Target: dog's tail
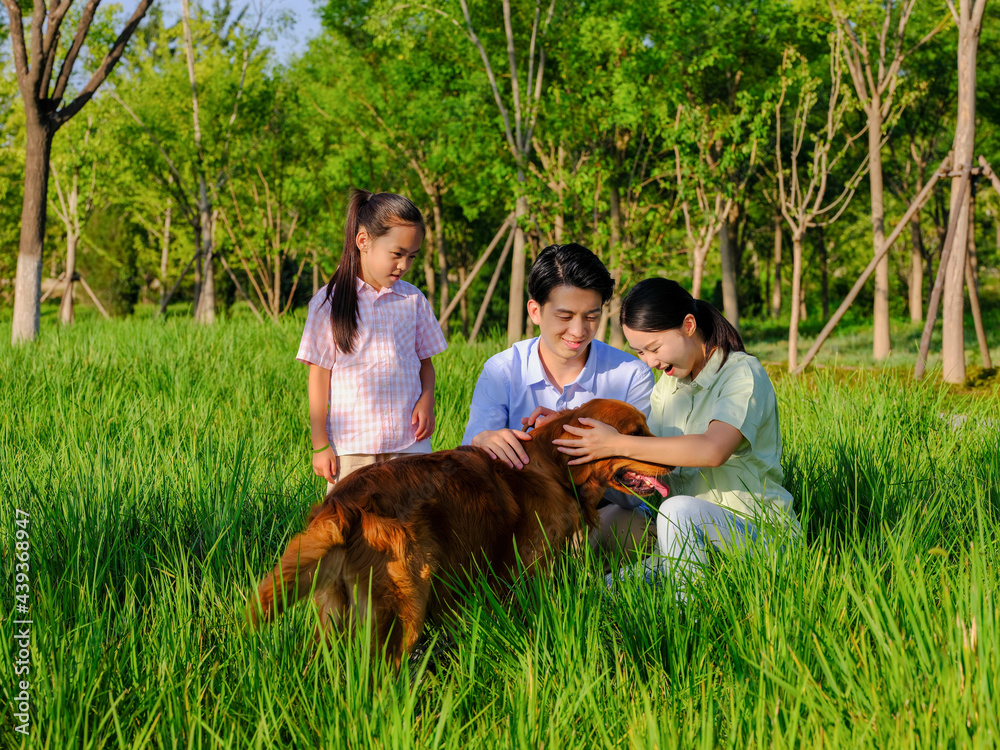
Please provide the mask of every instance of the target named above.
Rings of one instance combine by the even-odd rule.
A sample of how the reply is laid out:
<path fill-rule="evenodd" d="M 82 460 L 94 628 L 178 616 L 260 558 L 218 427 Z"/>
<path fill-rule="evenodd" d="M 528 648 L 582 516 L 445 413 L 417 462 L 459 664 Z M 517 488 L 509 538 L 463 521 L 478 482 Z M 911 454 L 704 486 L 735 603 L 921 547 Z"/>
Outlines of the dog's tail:
<path fill-rule="evenodd" d="M 255 627 L 262 621 L 271 619 L 308 594 L 322 562 L 324 575 L 338 576 L 340 571 L 326 568 L 343 566 L 345 541 L 350 526 L 337 510 L 322 508 L 312 519 L 307 529 L 291 540 L 274 570 L 262 579 L 258 586 L 256 599 L 250 602 L 247 614 L 250 624 Z"/>

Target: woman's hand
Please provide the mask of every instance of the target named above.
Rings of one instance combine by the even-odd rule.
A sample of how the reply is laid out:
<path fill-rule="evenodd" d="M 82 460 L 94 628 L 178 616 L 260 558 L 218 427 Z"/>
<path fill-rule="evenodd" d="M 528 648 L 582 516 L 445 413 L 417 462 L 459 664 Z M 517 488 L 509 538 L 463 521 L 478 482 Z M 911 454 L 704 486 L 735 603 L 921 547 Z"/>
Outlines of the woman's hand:
<path fill-rule="evenodd" d="M 587 427 L 576 427 L 572 425 L 566 425 L 564 429 L 574 435 L 579 436 L 575 439 L 558 439 L 551 441 L 556 445 L 560 446 L 558 450 L 563 453 L 576 457 L 568 462 L 571 465 L 586 463 L 591 461 L 621 454 L 618 445 L 621 435 L 614 427 L 594 419 L 581 417 L 578 421 Z"/>
<path fill-rule="evenodd" d="M 329 483 L 333 483 L 336 477 L 338 468 L 338 460 L 333 448 L 327 445 L 326 449 L 313 455 L 312 463 L 314 472 L 317 476 L 323 477 Z"/>
<path fill-rule="evenodd" d="M 429 437 L 433 434 L 434 426 L 434 397 L 433 390 L 423 392 L 417 401 L 411 415 L 411 425 L 416 426 L 415 435 L 416 440 L 423 440 Z"/>

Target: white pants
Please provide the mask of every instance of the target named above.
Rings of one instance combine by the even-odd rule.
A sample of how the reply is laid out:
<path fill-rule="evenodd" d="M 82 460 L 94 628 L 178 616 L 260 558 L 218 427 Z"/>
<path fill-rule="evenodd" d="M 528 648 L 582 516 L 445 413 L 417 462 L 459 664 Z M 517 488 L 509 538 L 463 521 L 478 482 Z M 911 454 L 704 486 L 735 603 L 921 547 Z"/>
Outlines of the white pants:
<path fill-rule="evenodd" d="M 759 542 L 767 546 L 768 536 L 753 522 L 716 503 L 685 495 L 669 497 L 661 505 L 656 519 L 659 560 L 654 560 L 660 572 L 673 574 L 678 583 L 689 579 L 708 563 L 708 546 L 721 550 L 750 552 L 753 546 Z"/>

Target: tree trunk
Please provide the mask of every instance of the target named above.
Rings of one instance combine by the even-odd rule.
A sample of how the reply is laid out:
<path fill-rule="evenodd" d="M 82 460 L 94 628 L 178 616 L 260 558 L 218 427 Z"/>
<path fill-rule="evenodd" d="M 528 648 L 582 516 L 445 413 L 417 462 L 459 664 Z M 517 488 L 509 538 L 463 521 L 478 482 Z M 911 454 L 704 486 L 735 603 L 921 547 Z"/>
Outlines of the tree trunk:
<path fill-rule="evenodd" d="M 970 190 L 968 239 L 969 243 L 966 270 L 966 286 L 968 290 L 970 305 L 981 356 L 982 367 L 988 369 L 992 368 L 992 364 L 979 301 L 979 290 L 976 259 L 975 230 L 975 192 Z M 974 187 L 974 181 L 969 188 Z"/>
<path fill-rule="evenodd" d="M 873 253 L 877 255 L 884 243 L 884 193 L 881 154 L 881 144 L 883 123 L 880 97 L 875 94 L 866 109 L 868 120 L 869 176 L 873 238 Z M 873 322 L 873 357 L 877 362 L 887 358 L 891 347 L 889 321 L 889 260 L 887 255 L 876 265 Z"/>
<path fill-rule="evenodd" d="M 507 339 L 508 347 L 520 339 L 524 331 L 525 303 L 524 297 L 525 287 L 525 234 L 524 229 L 528 216 L 528 206 L 527 197 L 522 194 L 516 200 L 516 224 L 512 254 L 511 279 L 510 283 Z M 518 174 L 519 189 L 524 190 L 525 176 L 523 170 L 519 169 Z"/>
<path fill-rule="evenodd" d="M 59 319 L 61 324 L 68 325 L 74 323 L 74 283 L 76 252 L 78 239 L 76 233 L 72 230 L 67 233 L 67 253 L 65 273 L 66 279 L 66 287 L 60 304 Z"/>
<path fill-rule="evenodd" d="M 829 268 L 828 270 L 829 256 L 828 247 L 825 235 L 825 228 L 819 227 L 818 237 L 819 241 L 820 264 L 821 278 L 821 297 L 822 315 L 824 320 L 829 319 Z"/>
<path fill-rule="evenodd" d="M 734 209 L 723 224 L 719 231 L 722 279 L 723 311 L 725 316 L 734 327 L 739 328 L 739 308 L 737 288 L 736 244 L 734 234 L 735 213 L 736 209 Z"/>
<path fill-rule="evenodd" d="M 925 253 L 922 239 L 919 212 L 913 216 L 910 222 L 911 236 L 911 264 L 909 278 L 909 310 L 911 322 L 920 323 L 923 319 L 922 297 L 923 293 L 923 266 Z"/>
<path fill-rule="evenodd" d="M 195 311 L 195 321 L 210 326 L 215 322 L 215 303 L 213 239 L 215 220 L 207 194 L 204 179 L 200 178 L 200 198 L 199 213 L 201 224 L 202 246 L 202 271 L 201 286 Z"/>
<path fill-rule="evenodd" d="M 976 180 L 972 179 L 969 186 L 969 209 L 968 216 L 969 220 L 968 231 L 968 261 L 967 266 L 975 285 L 975 291 L 977 296 L 980 290 L 979 284 L 978 263 L 975 234 L 976 198 Z"/>
<path fill-rule="evenodd" d="M 782 258 L 782 218 L 780 214 L 775 217 L 774 240 L 774 269 L 773 284 L 770 301 L 771 311 L 771 317 L 776 318 L 780 316 L 781 308 L 781 280 Z"/>
<path fill-rule="evenodd" d="M 566 152 L 561 141 L 557 150 L 557 158 L 558 172 L 555 191 L 557 204 L 554 219 L 554 244 L 562 244 L 562 238 L 564 230 L 564 196 L 566 185 L 564 167 Z"/>
<path fill-rule="evenodd" d="M 610 216 L 611 222 L 610 245 L 611 274 L 614 284 L 613 296 L 609 302 L 608 319 L 610 331 L 609 344 L 621 349 L 624 345 L 624 336 L 620 321 L 621 295 L 620 287 L 621 273 L 621 266 L 623 259 L 623 240 L 620 198 L 620 187 L 613 181 L 610 186 L 609 197 Z"/>
<path fill-rule="evenodd" d="M 318 251 L 316 247 L 313 247 L 312 252 L 312 294 L 314 295 L 318 292 L 320 283 L 318 259 Z"/>
<path fill-rule="evenodd" d="M 468 294 L 465 294 L 460 301 L 459 306 L 461 325 L 463 338 L 468 339 L 469 327 Z M 460 287 L 464 286 L 467 275 L 467 270 L 463 264 L 458 269 Z"/>
<path fill-rule="evenodd" d="M 14 307 L 12 325 L 12 343 L 16 344 L 22 341 L 32 341 L 36 338 L 40 323 L 40 303 L 42 260 L 46 220 L 47 190 L 52 140 L 55 131 L 40 122 L 38 112 L 31 112 L 26 104 L 25 143 L 25 172 L 18 259 L 14 295 Z"/>
<path fill-rule="evenodd" d="M 436 286 L 436 277 L 434 271 L 431 255 L 430 247 L 433 247 L 433 227 L 427 227 L 428 250 L 423 254 L 423 267 L 427 298 L 432 310 L 435 308 Z"/>
<path fill-rule="evenodd" d="M 788 364 L 789 372 L 793 372 L 798 367 L 798 334 L 800 314 L 800 306 L 798 302 L 800 298 L 801 290 L 802 260 L 802 236 L 800 232 L 793 232 L 793 258 L 791 303 L 788 343 Z"/>
<path fill-rule="evenodd" d="M 195 321 L 205 324 L 213 324 L 215 319 L 215 301 L 213 245 L 215 217 L 207 190 L 205 172 L 205 161 L 202 149 L 198 97 L 194 61 L 193 43 L 191 34 L 189 5 L 188 0 L 181 0 L 183 30 L 187 67 L 192 99 L 192 110 L 193 132 L 196 149 L 196 166 L 199 183 L 199 222 L 202 242 L 201 251 L 203 262 L 201 284 L 198 290 L 195 307 Z"/>
<path fill-rule="evenodd" d="M 192 315 L 197 311 L 200 298 L 202 283 L 202 267 L 201 260 L 203 256 L 201 251 L 202 243 L 202 233 L 200 224 L 195 233 L 196 252 L 193 265 L 193 300 Z"/>
<path fill-rule="evenodd" d="M 66 286 L 60 305 L 59 318 L 60 324 L 67 325 L 74 323 L 74 282 L 76 254 L 80 232 L 80 224 L 78 212 L 79 206 L 79 166 L 74 163 L 70 188 L 66 197 L 66 213 L 65 217 L 66 237 L 66 262 L 65 266 Z"/>
<path fill-rule="evenodd" d="M 168 196 L 164 222 L 164 227 L 161 248 L 160 271 L 161 292 L 160 299 L 161 308 L 166 298 L 167 292 L 167 282 L 168 264 L 170 240 L 170 232 L 172 217 L 172 201 Z"/>
<path fill-rule="evenodd" d="M 536 233 L 531 233 L 527 235 L 526 246 L 530 254 L 530 265 L 533 265 L 538 255 L 538 237 Z M 536 335 L 535 326 L 529 315 L 524 315 L 524 332 L 522 340 L 530 339 Z M 526 312 L 525 308 L 522 312 Z"/>
<path fill-rule="evenodd" d="M 272 275 L 271 294 L 272 316 L 275 320 L 281 315 L 281 298 L 282 254 L 281 248 L 280 224 L 277 224 L 275 228 L 275 237 L 273 243 L 273 254 L 271 259 L 272 265 Z M 281 205 L 279 204 L 277 210 L 280 221 Z M 265 239 L 265 248 L 267 245 L 267 240 Z"/>
<path fill-rule="evenodd" d="M 800 278 L 799 303 L 798 302 L 799 310 L 799 318 L 800 322 L 806 320 L 808 316 L 808 312 L 806 302 L 806 292 L 804 279 Z"/>
<path fill-rule="evenodd" d="M 959 177 L 953 179 L 949 221 L 957 222 L 944 282 L 942 313 L 942 363 L 944 381 L 951 383 L 963 383 L 965 379 L 964 326 L 964 291 L 969 225 L 969 201 L 967 197 L 957 206 Z M 972 165 L 975 134 L 976 62 L 980 30 L 973 28 L 972 22 L 964 18 L 966 2 L 959 11 L 964 16 L 959 26 L 958 73 L 958 108 L 953 149 L 954 167 L 960 169 Z"/>
<path fill-rule="evenodd" d="M 434 235 L 438 269 L 439 309 L 439 316 L 443 314 L 449 303 L 448 266 L 445 238 L 443 227 L 443 210 L 440 190 L 435 190 L 433 197 L 433 214 L 435 229 Z"/>
<path fill-rule="evenodd" d="M 468 340 L 470 344 L 475 341 L 480 330 L 504 265 L 512 246 L 516 229 L 515 227 L 511 227 L 503 249 L 490 280 Z"/>
<path fill-rule="evenodd" d="M 703 248 L 696 247 L 693 251 L 692 276 L 692 289 L 691 294 L 696 299 L 700 299 L 701 295 L 704 277 L 704 267 L 707 254 L 707 247 Z"/>
<path fill-rule="evenodd" d="M 620 282 L 620 268 L 616 268 L 613 278 L 615 283 L 615 291 L 610 301 L 609 318 L 609 324 L 610 332 L 609 341 L 610 345 L 620 349 L 625 347 L 625 339 L 624 334 L 620 320 L 620 316 L 622 297 L 619 286 Z"/>

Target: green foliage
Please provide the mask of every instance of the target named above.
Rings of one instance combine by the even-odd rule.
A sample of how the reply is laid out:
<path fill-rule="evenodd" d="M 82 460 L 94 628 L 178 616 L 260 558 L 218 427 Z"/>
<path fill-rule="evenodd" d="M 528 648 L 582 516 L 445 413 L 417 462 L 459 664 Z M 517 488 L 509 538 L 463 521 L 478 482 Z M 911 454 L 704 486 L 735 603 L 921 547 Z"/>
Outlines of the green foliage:
<path fill-rule="evenodd" d="M 469 38 L 460 0 L 429 4 L 374 0 L 331 0 L 317 7 L 323 23 L 303 51 L 280 66 L 273 49 L 287 43 L 287 18 L 221 2 L 193 6 L 197 74 L 209 189 L 220 213 L 215 246 L 255 304 L 260 302 L 254 282 L 278 269 L 280 298 L 299 308 L 310 294 L 314 252 L 320 280 L 328 280 L 341 253 L 345 197 L 351 187 L 402 192 L 415 200 L 443 241 L 443 263 L 435 243 L 409 279 L 440 301 L 442 267 L 452 295 L 522 193 L 529 198 L 528 254 L 557 240 L 583 242 L 619 271 L 623 290 L 645 275 L 665 274 L 685 282 L 692 278 L 696 250 L 706 252 L 702 297 L 711 299 L 721 274 L 716 201 L 734 201 L 726 218 L 735 246 L 741 308 L 755 318 L 763 315 L 775 283 L 783 286 L 784 313 L 789 309 L 789 239 L 780 278 L 774 279 L 775 171 L 773 112 L 780 89 L 782 53 L 793 49 L 816 100 L 808 128 L 821 124 L 831 89 L 829 35 L 835 26 L 826 0 L 617 2 L 557 3 L 530 56 L 532 22 L 547 18 L 548 4 L 511 0 L 511 25 L 522 107 L 533 90 L 528 61 L 545 49 L 538 118 L 522 184 L 479 51 Z M 168 206 L 172 214 L 166 282 L 170 288 L 194 253 L 197 234 L 191 99 L 179 21 L 155 2 L 111 79 L 91 104 L 99 145 L 99 204 L 85 232 L 80 269 L 108 301 L 123 269 L 144 300 L 160 294 L 160 254 Z M 944 6 L 922 0 L 915 5 L 905 38 L 907 48 L 946 20 L 945 29 L 905 59 L 883 149 L 888 230 L 950 147 L 955 111 L 957 36 Z M 871 256 L 868 192 L 860 189 L 847 209 L 830 227 L 811 228 L 805 247 L 804 290 L 810 319 L 840 300 Z M 13 278 L 17 249 L 24 124 L 5 36 L 0 46 L 0 280 Z M 997 163 L 998 121 L 995 86 L 1000 10 L 988 3 L 979 53 L 977 150 Z M 502 3 L 470 0 L 467 7 L 510 117 L 514 106 Z M 943 183 L 919 217 L 927 279 L 936 268 L 947 217 L 947 191 Z M 984 280 L 996 265 L 997 205 L 991 189 L 979 185 L 979 254 Z M 890 301 L 896 315 L 906 308 L 911 239 L 906 232 L 890 255 Z M 864 138 L 854 144 L 829 175 L 828 195 L 838 195 L 865 160 Z M 485 316 L 486 330 L 506 324 L 510 271 L 504 267 Z M 870 43 L 883 6 L 838 3 Z M 102 10 L 87 49 L 101 50 L 122 20 L 124 5 Z M 463 331 L 469 329 L 493 271 L 498 250 L 469 288 Z M 58 274 L 63 258 L 63 229 L 49 217 L 45 269 Z M 849 110 L 838 138 L 863 131 L 864 117 Z M 231 276 L 215 268 L 221 299 L 237 300 Z M 54 169 L 63 169 L 69 130 L 55 141 Z M 276 241 L 285 248 L 277 264 L 263 249 Z M 177 297 L 189 300 L 195 286 L 189 274 Z M 112 92 L 136 112 L 144 129 L 110 96 Z M 855 304 L 864 308 L 872 296 L 870 284 Z M 235 119 L 245 53 L 249 61 Z M 175 180 L 156 142 L 178 168 Z M 457 312 L 449 334 L 460 331 Z M 902 3 L 893 2 L 894 24 Z M 617 201 L 621 221 L 611 219 Z"/>
<path fill-rule="evenodd" d="M 23 198 L 24 150 L 23 123 L 24 116 L 17 85 L 16 75 L 12 64 L 4 53 L 6 39 L 0 39 L 0 85 L 0 279 L 12 278 L 15 270 L 20 228 L 20 209 Z M 8 291 L 0 286 L 0 296 Z"/>

